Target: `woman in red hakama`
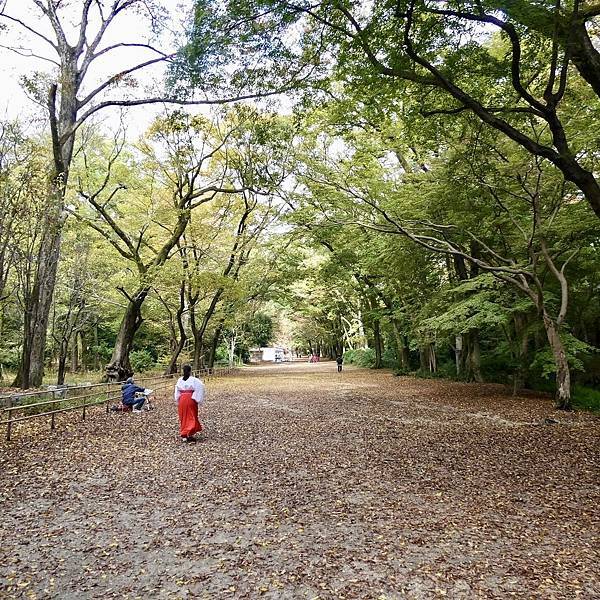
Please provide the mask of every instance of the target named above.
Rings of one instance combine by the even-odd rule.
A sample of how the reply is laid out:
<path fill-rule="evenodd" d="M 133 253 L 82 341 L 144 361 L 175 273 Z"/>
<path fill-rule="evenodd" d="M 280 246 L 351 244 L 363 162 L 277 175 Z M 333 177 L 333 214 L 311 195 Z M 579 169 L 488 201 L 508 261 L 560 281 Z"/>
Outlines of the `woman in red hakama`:
<path fill-rule="evenodd" d="M 195 442 L 194 435 L 202 430 L 202 426 L 198 418 L 198 406 L 204 402 L 204 385 L 201 380 L 191 375 L 191 366 L 186 364 L 183 368 L 183 375 L 178 381 L 176 385 L 174 398 L 178 405 L 178 412 L 180 424 L 180 435 L 183 441 L 188 442 Z"/>

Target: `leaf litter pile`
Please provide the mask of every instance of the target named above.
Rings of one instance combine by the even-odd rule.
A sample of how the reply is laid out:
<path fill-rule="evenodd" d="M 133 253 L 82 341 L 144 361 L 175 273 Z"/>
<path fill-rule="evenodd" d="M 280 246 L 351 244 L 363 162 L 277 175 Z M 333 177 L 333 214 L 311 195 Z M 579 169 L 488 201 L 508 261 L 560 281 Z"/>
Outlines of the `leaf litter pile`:
<path fill-rule="evenodd" d="M 503 387 L 393 377 L 388 373 L 349 368 L 338 374 L 334 363 L 297 363 L 245 369 L 238 375 L 210 381 L 203 418 L 206 428 L 197 444 L 183 445 L 178 437 L 177 418 L 172 398 L 160 397 L 153 412 L 141 414 L 91 412 L 84 422 L 79 414 L 61 415 L 54 433 L 43 420 L 17 429 L 12 442 L 0 442 L 0 596 L 7 598 L 349 598 L 592 598 L 600 596 L 599 475 L 600 419 L 591 414 L 554 412 L 550 399 L 531 396 L 512 397 Z"/>

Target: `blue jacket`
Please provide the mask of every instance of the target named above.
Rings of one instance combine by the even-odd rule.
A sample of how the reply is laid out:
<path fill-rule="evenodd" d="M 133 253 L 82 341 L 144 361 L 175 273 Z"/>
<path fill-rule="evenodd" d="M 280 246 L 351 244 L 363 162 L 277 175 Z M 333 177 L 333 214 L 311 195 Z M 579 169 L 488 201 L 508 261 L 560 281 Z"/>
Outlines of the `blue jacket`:
<path fill-rule="evenodd" d="M 122 386 L 122 400 L 123 404 L 128 405 L 133 405 L 138 403 L 140 401 L 135 399 L 135 394 L 138 392 L 143 392 L 145 388 L 140 387 L 132 383 L 127 383 Z"/>

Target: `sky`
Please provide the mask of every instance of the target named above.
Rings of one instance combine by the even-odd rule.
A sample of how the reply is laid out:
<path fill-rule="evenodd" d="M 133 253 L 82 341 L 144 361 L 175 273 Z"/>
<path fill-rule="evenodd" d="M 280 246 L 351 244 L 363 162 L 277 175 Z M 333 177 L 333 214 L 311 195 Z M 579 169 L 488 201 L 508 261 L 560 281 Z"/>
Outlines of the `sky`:
<path fill-rule="evenodd" d="M 30 99 L 21 86 L 21 78 L 36 71 L 51 72 L 54 65 L 37 57 L 26 57 L 11 51 L 7 47 L 17 48 L 22 53 L 29 53 L 50 58 L 55 58 L 54 50 L 39 38 L 16 24 L 0 18 L 0 22 L 9 28 L 0 32 L 0 118 L 28 120 L 32 117 L 43 115 L 45 111 Z M 167 53 L 175 48 L 174 38 L 183 38 L 183 26 L 194 0 L 162 0 L 161 4 L 170 12 L 169 30 L 158 40 L 154 40 L 149 21 L 139 15 L 124 13 L 114 20 L 107 32 L 105 40 L 100 47 L 119 42 L 138 43 L 151 43 Z M 85 79 L 91 82 L 87 89 L 93 89 L 99 82 L 128 67 L 157 56 L 151 50 L 137 48 L 120 48 L 96 60 Z M 53 38 L 50 26 L 46 23 L 32 0 L 0 0 L 0 8 L 4 3 L 4 12 L 24 22 L 35 30 Z M 128 137 L 138 137 L 162 109 L 157 105 L 153 107 L 141 106 L 127 109 L 126 120 Z M 164 66 L 153 66 L 137 73 L 138 88 L 127 92 L 133 97 L 144 97 L 144 90 L 160 83 L 164 75 Z M 62 13 L 69 41 L 73 41 L 81 12 L 81 0 L 73 0 Z M 106 109 L 99 113 L 99 118 L 109 130 L 119 126 L 120 119 L 120 109 Z M 97 18 L 92 14 L 91 31 L 96 32 Z"/>

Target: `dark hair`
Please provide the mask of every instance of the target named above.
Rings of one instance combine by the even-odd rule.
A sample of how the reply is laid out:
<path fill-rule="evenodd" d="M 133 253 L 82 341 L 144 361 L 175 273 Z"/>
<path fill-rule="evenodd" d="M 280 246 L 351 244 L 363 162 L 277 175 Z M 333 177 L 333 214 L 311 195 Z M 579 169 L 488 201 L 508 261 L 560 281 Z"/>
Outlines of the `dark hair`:
<path fill-rule="evenodd" d="M 186 380 L 190 377 L 192 370 L 191 366 L 188 364 L 187 364 L 183 366 L 183 379 Z"/>

